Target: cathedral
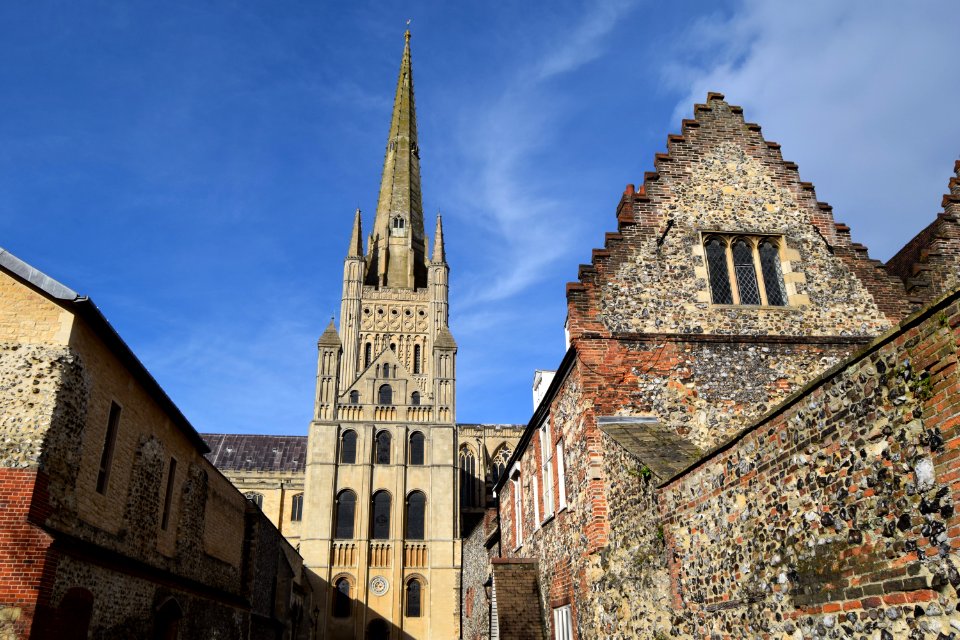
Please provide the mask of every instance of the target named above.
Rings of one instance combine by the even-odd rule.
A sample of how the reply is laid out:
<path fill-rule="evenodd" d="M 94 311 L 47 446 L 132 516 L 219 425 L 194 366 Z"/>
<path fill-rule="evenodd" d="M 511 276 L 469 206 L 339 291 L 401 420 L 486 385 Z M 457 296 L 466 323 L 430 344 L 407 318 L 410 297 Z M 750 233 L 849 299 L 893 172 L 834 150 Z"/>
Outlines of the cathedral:
<path fill-rule="evenodd" d="M 534 373 L 532 414 L 525 425 L 456 422 L 456 344 L 449 320 L 450 268 L 439 214 L 428 239 L 423 212 L 410 37 L 406 32 L 375 213 L 368 232 L 358 209 L 345 245 L 340 322 L 318 323 L 316 390 L 306 435 L 199 434 L 91 300 L 4 250 L 0 256 L 0 640 L 210 640 L 530 640 L 807 638 L 956 639 L 960 630 L 960 243 L 960 161 L 955 164 L 939 214 L 886 263 L 874 260 L 772 140 L 720 93 L 710 93 L 668 141 L 640 186 L 627 185 L 613 211 L 611 229 L 566 289 L 567 352 L 555 368 Z"/>

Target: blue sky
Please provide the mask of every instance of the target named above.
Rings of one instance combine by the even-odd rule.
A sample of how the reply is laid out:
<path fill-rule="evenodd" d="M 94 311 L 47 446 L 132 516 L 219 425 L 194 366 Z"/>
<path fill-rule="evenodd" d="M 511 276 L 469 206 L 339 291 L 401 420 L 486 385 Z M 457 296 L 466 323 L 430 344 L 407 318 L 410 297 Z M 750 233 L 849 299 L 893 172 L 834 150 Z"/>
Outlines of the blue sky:
<path fill-rule="evenodd" d="M 555 367 L 563 356 L 564 285 L 615 226 L 614 208 L 626 183 L 641 182 L 655 155 L 709 90 L 724 92 L 793 162 L 875 258 L 885 259 L 935 216 L 960 146 L 959 15 L 954 2 L 641 2 L 630 0 L 523 2 L 252 2 L 34 2 L 0 4 L 0 246 L 93 299 L 196 427 L 202 431 L 304 433 L 311 415 L 317 338 L 339 306 L 340 280 L 354 207 L 363 208 L 368 229 L 375 204 L 405 21 L 410 18 L 426 213 L 442 210 L 451 276 L 451 326 L 458 343 L 458 420 L 466 422 L 527 422 L 533 369 Z"/>

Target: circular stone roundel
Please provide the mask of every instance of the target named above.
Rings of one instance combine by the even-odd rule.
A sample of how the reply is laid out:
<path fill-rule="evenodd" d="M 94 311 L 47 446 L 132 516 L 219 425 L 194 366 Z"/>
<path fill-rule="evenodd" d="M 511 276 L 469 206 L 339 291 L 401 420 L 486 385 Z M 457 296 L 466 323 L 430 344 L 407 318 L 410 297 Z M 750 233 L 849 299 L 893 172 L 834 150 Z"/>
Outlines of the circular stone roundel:
<path fill-rule="evenodd" d="M 370 588 L 373 593 L 378 596 L 384 595 L 389 590 L 389 584 L 386 578 L 381 576 L 376 576 L 370 580 Z"/>

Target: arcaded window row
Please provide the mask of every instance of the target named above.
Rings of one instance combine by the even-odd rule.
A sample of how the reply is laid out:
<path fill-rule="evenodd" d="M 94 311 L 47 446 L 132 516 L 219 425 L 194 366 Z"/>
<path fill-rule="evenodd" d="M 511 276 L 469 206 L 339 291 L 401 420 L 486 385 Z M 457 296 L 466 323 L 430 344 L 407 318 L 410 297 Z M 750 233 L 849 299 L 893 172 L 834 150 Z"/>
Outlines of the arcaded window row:
<path fill-rule="evenodd" d="M 382 405 L 394 405 L 394 394 L 391 385 L 384 384 L 379 387 L 377 394 L 377 404 Z M 412 406 L 421 406 L 421 395 L 419 391 L 413 391 L 410 395 L 410 400 L 409 404 Z M 360 404 L 360 393 L 357 389 L 349 392 L 349 404 Z M 384 366 L 389 367 L 389 365 Z"/>
<path fill-rule="evenodd" d="M 339 460 L 341 464 L 357 464 L 357 452 L 358 434 L 352 430 L 346 430 L 341 434 Z M 407 464 L 417 466 L 425 464 L 425 435 L 418 431 L 410 434 L 407 452 Z M 376 434 L 373 459 L 376 464 L 391 464 L 392 435 L 387 431 L 381 431 Z"/>
<path fill-rule="evenodd" d="M 408 578 L 404 587 L 404 616 L 414 618 L 424 616 L 424 601 L 425 582 L 422 577 L 416 576 Z M 332 606 L 332 615 L 336 618 L 349 618 L 353 613 L 353 589 L 352 578 L 345 576 L 341 576 L 334 581 L 334 596 Z M 385 630 L 389 633 L 385 622 L 381 619 L 375 619 L 368 625 L 368 637 L 387 637 L 382 634 Z M 382 625 L 383 629 L 378 628 Z"/>
<path fill-rule="evenodd" d="M 335 539 L 355 539 L 355 531 L 357 496 L 352 489 L 343 489 L 336 495 L 334 534 Z M 371 511 L 369 535 L 372 540 L 385 540 L 391 538 L 391 526 L 392 496 L 387 490 L 379 490 L 373 494 L 370 505 Z M 425 540 L 425 522 L 426 496 L 422 491 L 416 490 L 407 495 L 404 512 L 404 538 L 410 540 Z"/>

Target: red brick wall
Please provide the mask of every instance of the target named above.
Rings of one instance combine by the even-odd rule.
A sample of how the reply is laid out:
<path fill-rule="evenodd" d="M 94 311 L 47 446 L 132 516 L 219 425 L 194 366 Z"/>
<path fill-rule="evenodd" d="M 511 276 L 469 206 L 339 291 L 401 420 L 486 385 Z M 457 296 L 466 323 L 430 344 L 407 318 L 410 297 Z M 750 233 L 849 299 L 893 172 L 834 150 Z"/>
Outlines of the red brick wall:
<path fill-rule="evenodd" d="M 33 621 L 36 608 L 43 595 L 48 598 L 56 565 L 50 557 L 51 538 L 33 523 L 45 519 L 46 500 L 42 479 L 35 470 L 0 468 L 0 610 L 10 608 L 21 609 L 15 630 L 23 637 L 28 637 Z"/>

